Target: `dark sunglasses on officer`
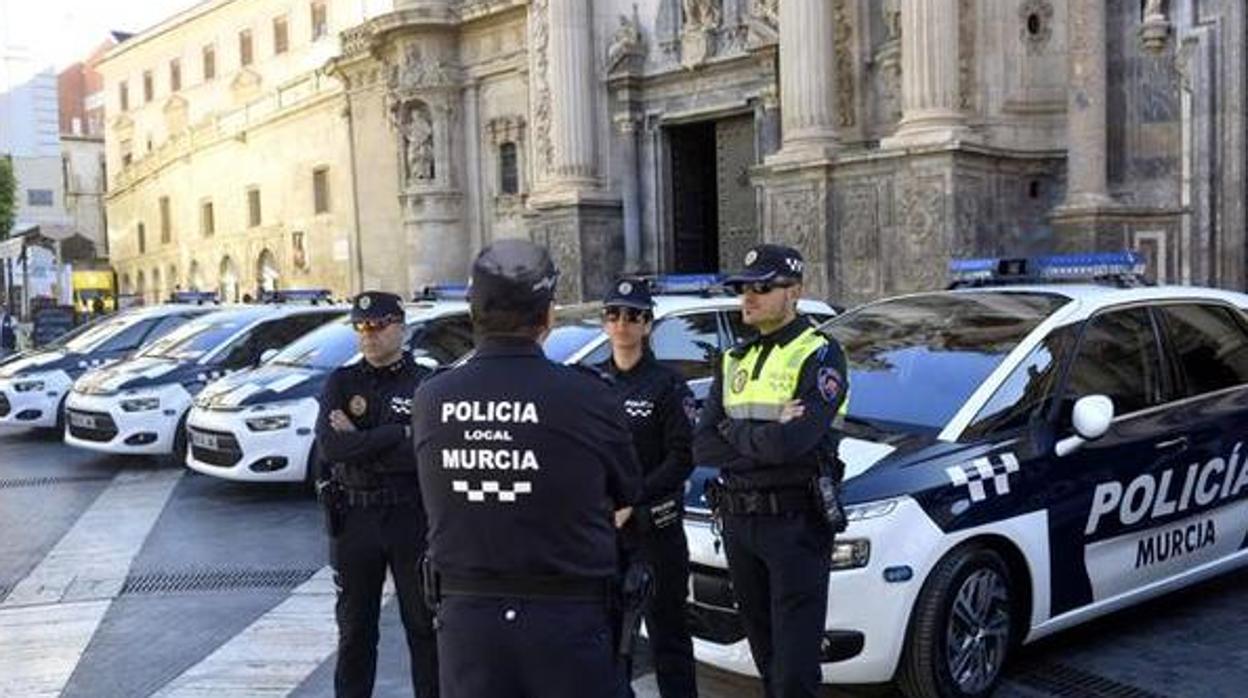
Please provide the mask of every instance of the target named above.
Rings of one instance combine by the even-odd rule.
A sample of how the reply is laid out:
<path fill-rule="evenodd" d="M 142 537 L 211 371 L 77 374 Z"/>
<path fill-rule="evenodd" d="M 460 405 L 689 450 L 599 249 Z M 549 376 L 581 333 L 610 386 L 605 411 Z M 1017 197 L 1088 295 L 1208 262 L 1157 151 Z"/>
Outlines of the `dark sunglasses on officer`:
<path fill-rule="evenodd" d="M 400 322 L 400 319 L 395 317 L 386 317 L 377 319 L 359 320 L 352 322 L 352 326 L 356 332 L 360 334 L 381 332 L 391 326 Z"/>
<path fill-rule="evenodd" d="M 770 294 L 773 290 L 790 288 L 797 285 L 795 282 L 775 280 L 777 281 L 761 281 L 737 284 L 736 288 L 738 293 L 751 293 L 757 295 L 765 295 Z"/>
<path fill-rule="evenodd" d="M 650 320 L 650 311 L 636 308 L 620 306 L 608 306 L 603 309 L 602 316 L 604 322 L 613 323 L 623 321 L 631 324 L 636 323 L 642 323 Z"/>

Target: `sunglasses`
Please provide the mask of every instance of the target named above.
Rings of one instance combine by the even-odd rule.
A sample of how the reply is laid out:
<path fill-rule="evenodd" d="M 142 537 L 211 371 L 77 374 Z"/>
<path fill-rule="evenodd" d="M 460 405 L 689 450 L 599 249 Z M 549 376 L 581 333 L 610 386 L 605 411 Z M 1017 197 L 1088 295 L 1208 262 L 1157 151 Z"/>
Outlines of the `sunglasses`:
<path fill-rule="evenodd" d="M 389 327 L 398 323 L 397 319 L 382 319 L 380 320 L 368 320 L 356 321 L 351 324 L 357 333 L 373 333 L 383 331 Z"/>
<path fill-rule="evenodd" d="M 649 320 L 649 311 L 633 308 L 611 307 L 603 310 L 602 316 L 605 322 L 619 322 L 622 318 L 624 322 L 632 323 L 641 323 Z"/>
<path fill-rule="evenodd" d="M 776 289 L 783 289 L 790 288 L 797 285 L 793 283 L 761 282 L 743 283 L 739 287 L 741 293 L 750 293 L 758 295 L 765 295 L 770 293 Z"/>

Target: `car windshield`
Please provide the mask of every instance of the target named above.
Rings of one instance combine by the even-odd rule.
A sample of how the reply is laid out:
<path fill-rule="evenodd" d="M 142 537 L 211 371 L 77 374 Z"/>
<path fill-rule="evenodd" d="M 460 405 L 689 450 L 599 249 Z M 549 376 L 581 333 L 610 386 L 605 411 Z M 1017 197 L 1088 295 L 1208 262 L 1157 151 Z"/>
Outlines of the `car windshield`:
<path fill-rule="evenodd" d="M 286 347 L 270 360 L 271 364 L 327 370 L 331 370 L 347 364 L 358 353 L 358 344 L 355 333 L 349 321 L 343 320 L 325 325 L 299 339 Z"/>
<path fill-rule="evenodd" d="M 601 315 L 601 306 L 597 304 L 582 304 L 557 309 L 555 325 L 544 342 L 543 347 L 546 355 L 550 360 L 561 363 L 566 361 L 597 338 L 603 335 Z"/>
<path fill-rule="evenodd" d="M 126 330 L 143 319 L 133 315 L 101 318 L 70 331 L 55 340 L 49 348 L 78 353 L 88 353 L 96 348 L 112 337 Z"/>
<path fill-rule="evenodd" d="M 889 431 L 931 433 L 940 431 L 982 382 L 1015 346 L 1049 315 L 1069 301 L 1063 296 L 1040 293 L 979 292 L 930 294 L 907 297 L 864 306 L 838 317 L 821 327 L 844 347 L 849 363 L 850 400 L 847 418 Z"/>
<path fill-rule="evenodd" d="M 223 345 L 241 329 L 245 323 L 238 319 L 192 320 L 191 321 L 158 340 L 139 355 L 182 361 L 192 361 Z"/>

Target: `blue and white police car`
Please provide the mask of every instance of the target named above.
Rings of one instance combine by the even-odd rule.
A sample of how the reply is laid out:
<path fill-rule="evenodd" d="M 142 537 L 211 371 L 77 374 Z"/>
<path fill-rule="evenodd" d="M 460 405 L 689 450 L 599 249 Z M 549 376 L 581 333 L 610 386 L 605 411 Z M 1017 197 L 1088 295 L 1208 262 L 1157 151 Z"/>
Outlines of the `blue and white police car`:
<path fill-rule="evenodd" d="M 187 421 L 189 444 L 185 465 L 201 473 L 235 481 L 311 482 L 316 478 L 314 433 L 319 411 L 318 397 L 332 370 L 359 360 L 357 339 L 348 319 L 325 325 L 293 343 L 259 367 L 230 375 L 209 385 L 197 396 Z M 407 345 L 417 361 L 431 367 L 452 363 L 473 347 L 472 327 L 463 293 L 428 292 L 425 299 L 406 306 Z"/>
<path fill-rule="evenodd" d="M 750 335 L 752 330 L 741 321 L 739 298 L 727 292 L 719 275 L 660 275 L 651 280 L 655 308 L 650 344 L 657 360 L 682 374 L 699 404 L 705 397 L 713 376 L 713 368 L 718 355 Z M 602 326 L 602 303 L 593 302 L 559 307 L 556 313 L 556 324 L 542 346 L 549 359 L 563 363 L 590 366 L 599 364 L 611 357 L 611 346 Z M 800 299 L 797 310 L 820 322 L 834 316 L 834 311 L 827 303 L 812 299 Z"/>
<path fill-rule="evenodd" d="M 10 426 L 63 429 L 63 406 L 74 380 L 90 369 L 107 365 L 123 358 L 155 341 L 194 317 L 206 313 L 206 309 L 175 305 L 163 305 L 127 310 L 93 321 L 73 330 L 42 349 L 11 356 L 0 365 L 0 426 Z"/>
<path fill-rule="evenodd" d="M 1126 254 L 1005 261 L 985 260 L 955 263 L 953 270 L 970 288 L 890 298 L 850 310 L 823 326 L 845 348 L 850 366 L 850 401 L 840 451 L 846 470 L 842 494 L 850 523 L 834 546 L 823 652 L 825 681 L 846 684 L 896 681 L 909 696 L 982 696 L 992 690 L 1013 647 L 1248 563 L 1248 315 L 1248 295 L 1214 289 L 1139 285 L 1139 257 Z M 698 659 L 742 673 L 756 673 L 734 607 L 722 547 L 704 504 L 694 501 L 685 520 L 694 568 L 691 593 Z M 1046 283 L 1082 277 L 1095 277 L 1088 283 Z"/>
<path fill-rule="evenodd" d="M 210 382 L 229 373 L 259 364 L 266 351 L 280 349 L 313 329 L 344 315 L 343 307 L 271 306 L 241 306 L 217 310 L 192 320 L 151 345 L 131 359 L 83 375 L 75 383 L 66 403 L 66 444 L 109 453 L 161 455 L 185 451 L 185 419 L 194 395 Z"/>

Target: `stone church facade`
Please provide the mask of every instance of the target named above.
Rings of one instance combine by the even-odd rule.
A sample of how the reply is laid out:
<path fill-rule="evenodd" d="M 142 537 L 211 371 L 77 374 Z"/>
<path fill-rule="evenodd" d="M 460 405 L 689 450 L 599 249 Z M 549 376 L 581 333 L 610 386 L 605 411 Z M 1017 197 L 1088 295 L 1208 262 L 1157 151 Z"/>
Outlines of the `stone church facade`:
<path fill-rule="evenodd" d="M 1248 59 L 1244 0 L 397 0 L 337 34 L 337 51 L 315 74 L 333 87 L 335 122 L 297 136 L 296 152 L 334 144 L 329 171 L 337 175 L 334 233 L 349 241 L 350 260 L 334 255 L 335 290 L 383 287 L 410 293 L 431 282 L 463 280 L 473 254 L 494 239 L 522 235 L 549 246 L 564 274 L 561 299 L 595 298 L 618 272 L 700 272 L 732 269 L 756 241 L 794 244 L 808 257 L 810 292 L 843 303 L 945 285 L 947 260 L 955 256 L 1134 248 L 1148 255 L 1151 274 L 1162 281 L 1244 288 Z M 282 163 L 285 151 L 254 156 Z"/>

